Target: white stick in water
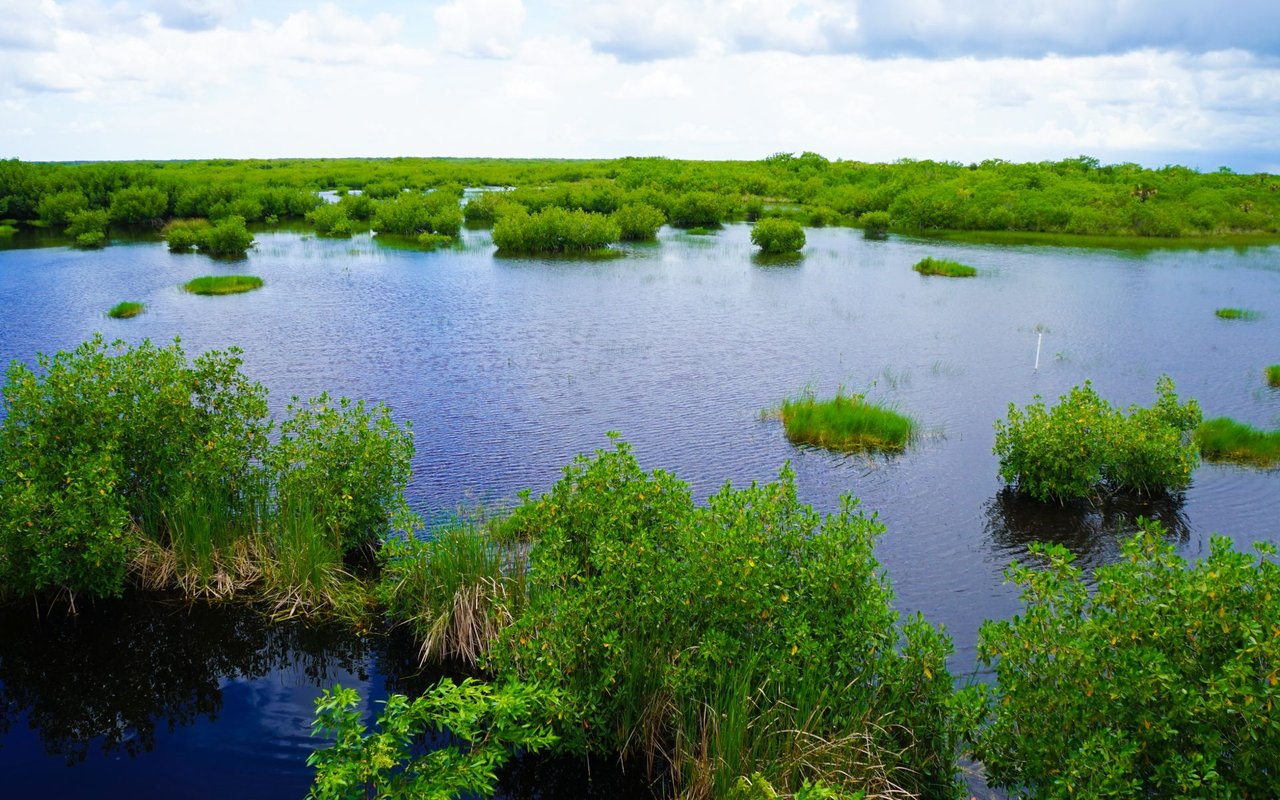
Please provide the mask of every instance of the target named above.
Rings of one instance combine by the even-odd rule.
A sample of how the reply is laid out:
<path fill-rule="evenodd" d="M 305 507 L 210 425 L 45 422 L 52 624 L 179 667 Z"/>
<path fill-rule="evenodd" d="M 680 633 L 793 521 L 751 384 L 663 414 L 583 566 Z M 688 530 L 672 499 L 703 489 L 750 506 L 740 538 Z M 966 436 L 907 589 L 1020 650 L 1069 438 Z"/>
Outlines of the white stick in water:
<path fill-rule="evenodd" d="M 1035 365 L 1034 370 L 1038 371 L 1043 333 L 1038 333 L 1036 354 L 1035 359 Z"/>

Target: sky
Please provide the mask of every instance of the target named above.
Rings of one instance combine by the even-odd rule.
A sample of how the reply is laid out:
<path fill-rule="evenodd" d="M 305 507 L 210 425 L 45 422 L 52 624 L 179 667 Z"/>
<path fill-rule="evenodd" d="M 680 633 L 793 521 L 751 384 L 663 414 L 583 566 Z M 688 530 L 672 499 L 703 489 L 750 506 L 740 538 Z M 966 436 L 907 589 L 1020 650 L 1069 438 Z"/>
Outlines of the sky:
<path fill-rule="evenodd" d="M 435 2 L 289 2 L 281 0 L 4 0 L 0 13 L 0 158 L 83 160 L 364 156 L 612 157 L 633 155 L 709 159 L 759 159 L 777 152 L 815 151 L 829 158 L 873 162 L 903 159 L 1041 161 L 1088 155 L 1108 163 L 1179 164 L 1207 171 L 1226 166 L 1240 172 L 1280 172 L 1280 3 L 1275 0 L 810 0 L 447 0 Z"/>

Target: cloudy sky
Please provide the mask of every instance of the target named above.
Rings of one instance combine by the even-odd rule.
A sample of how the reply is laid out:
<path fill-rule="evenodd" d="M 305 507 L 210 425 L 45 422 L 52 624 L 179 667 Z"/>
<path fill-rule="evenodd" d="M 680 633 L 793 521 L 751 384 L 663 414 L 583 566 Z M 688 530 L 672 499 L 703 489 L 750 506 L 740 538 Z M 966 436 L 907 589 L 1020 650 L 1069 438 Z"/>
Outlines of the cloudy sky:
<path fill-rule="evenodd" d="M 281 0 L 6 0 L 0 10 L 0 156 L 33 160 L 309 156 L 431 156 L 598 157 L 641 155 L 699 158 L 760 158 L 777 151 L 815 151 L 833 159 L 1043 160 L 1085 154 L 1112 161 L 1280 172 L 1280 3 L 1275 0 L 671 0 L 472 0 L 304 3 Z"/>

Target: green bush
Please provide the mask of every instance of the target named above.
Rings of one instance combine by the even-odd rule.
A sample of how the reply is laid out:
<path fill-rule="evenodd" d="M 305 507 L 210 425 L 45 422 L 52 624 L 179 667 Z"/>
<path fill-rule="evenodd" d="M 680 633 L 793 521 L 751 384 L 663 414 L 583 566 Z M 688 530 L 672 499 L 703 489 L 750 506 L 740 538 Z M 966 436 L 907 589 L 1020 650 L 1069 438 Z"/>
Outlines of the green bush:
<path fill-rule="evenodd" d="M 658 230 L 666 221 L 666 215 L 659 209 L 644 203 L 631 203 L 621 207 L 611 215 L 611 219 L 618 225 L 620 232 L 620 239 L 624 241 L 650 241 L 655 239 Z"/>
<path fill-rule="evenodd" d="M 803 227 L 796 222 L 774 218 L 764 218 L 756 222 L 751 229 L 751 241 L 766 254 L 778 254 L 798 252 L 804 247 L 806 239 Z"/>
<path fill-rule="evenodd" d="M 877 774 L 911 792 L 954 790 L 956 744 L 963 729 L 945 664 L 951 645 L 946 636 L 917 618 L 900 627 L 889 587 L 871 552 L 882 526 L 858 513 L 852 499 L 825 519 L 797 501 L 792 471 L 784 469 L 777 483 L 737 490 L 727 487 L 701 508 L 694 505 L 687 486 L 665 472 L 643 473 L 625 443 L 575 460 L 552 490 L 534 502 L 526 494 L 511 518 L 512 527 L 533 533 L 528 609 L 501 636 L 488 661 L 495 674 L 563 690 L 574 747 L 670 757 L 673 779 L 687 786 L 714 784 L 725 792 L 750 769 L 739 762 L 745 756 L 775 784 L 795 789 L 803 776 L 834 780 L 843 788 Z M 838 743 L 857 742 L 864 760 L 836 759 L 838 766 L 810 762 L 816 741 L 848 754 Z"/>
<path fill-rule="evenodd" d="M 164 190 L 154 186 L 131 186 L 119 190 L 111 194 L 109 210 L 111 221 L 132 225 L 148 224 L 157 226 L 168 215 L 169 205 L 169 196 Z"/>
<path fill-rule="evenodd" d="M 1280 733 L 1278 676 L 1280 672 L 1280 571 L 1271 545 L 1257 545 L 1257 556 L 1235 552 L 1225 537 L 1213 537 L 1209 556 L 1189 567 L 1177 554 L 1157 523 L 1140 522 L 1140 533 L 1125 544 L 1122 562 L 1098 568 L 1089 582 L 1062 546 L 1033 545 L 1032 553 L 1045 564 L 1034 569 L 1014 563 L 1007 575 L 1021 586 L 1026 611 L 1010 620 L 983 624 L 977 649 L 983 665 L 994 667 L 997 681 L 990 709 L 990 724 L 978 735 L 975 750 L 992 782 L 1024 796 L 1040 798 L 1219 798 L 1274 797 L 1280 794 Z"/>
<path fill-rule="evenodd" d="M 1274 364 L 1266 367 L 1265 372 L 1265 378 L 1268 385 L 1273 388 L 1280 388 L 1280 364 Z"/>
<path fill-rule="evenodd" d="M 458 235 L 464 218 L 455 197 L 446 192 L 437 191 L 429 194 L 412 193 L 400 193 L 389 199 L 381 200 L 376 203 L 371 225 L 376 232 L 416 238 L 425 232 L 454 237 Z"/>
<path fill-rule="evenodd" d="M 553 725 L 559 698 L 551 691 L 516 683 L 497 685 L 465 680 L 459 685 L 447 678 L 413 701 L 401 694 L 391 694 L 377 720 L 378 730 L 369 733 L 360 721 L 364 714 L 356 691 L 339 686 L 324 692 L 317 702 L 313 735 L 333 739 L 333 745 L 316 750 L 306 762 L 317 770 L 309 800 L 351 800 L 355 798 L 447 800 L 456 797 L 491 797 L 496 789 L 497 772 L 516 750 L 535 754 L 557 743 Z M 423 754 L 417 743 L 429 734 L 448 734 L 448 743 Z"/>
<path fill-rule="evenodd" d="M 691 192 L 679 196 L 672 202 L 669 218 L 672 225 L 681 228 L 692 228 L 696 227 L 717 228 L 728 217 L 731 210 L 731 202 L 722 195 L 712 192 Z"/>
<path fill-rule="evenodd" d="M 170 251 L 176 253 L 189 253 L 203 240 L 210 227 L 208 220 L 198 218 L 194 219 L 173 219 L 165 225 L 162 231 Z"/>
<path fill-rule="evenodd" d="M 231 258 L 243 257 L 254 242 L 253 235 L 247 230 L 244 216 L 231 215 L 220 219 L 200 235 L 196 243 L 198 250 L 212 256 Z"/>
<path fill-rule="evenodd" d="M 281 508 L 306 508 L 316 524 L 340 545 L 339 552 L 348 552 L 380 542 L 390 530 L 410 528 L 414 520 L 403 494 L 410 475 L 414 448 L 411 430 L 398 426 L 382 403 L 372 407 L 343 398 L 335 400 L 324 394 L 305 402 L 293 397 L 288 407 L 288 417 L 280 426 L 280 438 L 264 459 Z"/>
<path fill-rule="evenodd" d="M 89 209 L 89 201 L 83 192 L 76 190 L 66 190 L 42 195 L 39 200 L 37 211 L 39 219 L 51 225 L 65 225 L 69 223 L 71 215 Z"/>
<path fill-rule="evenodd" d="M 601 250 L 620 239 L 620 227 L 606 215 L 578 210 L 569 211 L 552 205 L 532 215 L 518 206 L 501 215 L 493 226 L 493 240 L 500 253 L 524 254 L 537 253 L 583 253 Z"/>
<path fill-rule="evenodd" d="M 1000 459 L 1000 478 L 1038 500 L 1062 502 L 1074 499 L 1095 499 L 1108 493 L 1123 492 L 1148 495 L 1184 490 L 1198 461 L 1197 450 L 1189 435 L 1201 421 L 1201 412 L 1194 399 L 1180 405 L 1172 379 L 1162 375 L 1156 385 L 1157 401 L 1151 408 L 1132 406 L 1127 416 L 1098 396 L 1088 381 L 1059 398 L 1059 404 L 1047 410 L 1040 398 L 1021 411 L 1011 402 L 1007 421 L 996 421 L 995 453 Z"/>
<path fill-rule="evenodd" d="M 267 439 L 265 390 L 239 374 L 239 351 L 210 351 L 189 364 L 178 342 L 160 349 L 146 341 L 132 349 L 117 341 L 107 346 L 99 334 L 73 351 L 38 357 L 39 373 L 16 361 L 9 368 L 3 396 L 7 415 L 0 433 L 0 466 L 6 478 L 0 481 L 0 585 L 21 594 L 55 589 L 101 596 L 118 596 L 124 588 L 126 566 L 140 532 L 165 541 L 164 506 L 191 497 L 214 497 L 236 506 L 254 484 L 252 464 L 264 455 Z"/>
<path fill-rule="evenodd" d="M 66 235 L 75 239 L 77 246 L 88 248 L 99 248 L 105 246 L 107 239 L 108 213 L 104 210 L 98 209 L 73 212 L 68 215 L 68 224 L 65 230 Z"/>
<path fill-rule="evenodd" d="M 306 218 L 315 228 L 319 234 L 337 237 L 347 237 L 351 235 L 353 228 L 351 219 L 341 203 L 325 203 L 308 212 Z"/>
<path fill-rule="evenodd" d="M 470 225 L 483 226 L 493 224 L 500 214 L 503 206 L 513 204 L 507 196 L 508 192 L 496 191 L 484 191 L 475 195 L 468 200 L 463 210 L 465 222 Z"/>

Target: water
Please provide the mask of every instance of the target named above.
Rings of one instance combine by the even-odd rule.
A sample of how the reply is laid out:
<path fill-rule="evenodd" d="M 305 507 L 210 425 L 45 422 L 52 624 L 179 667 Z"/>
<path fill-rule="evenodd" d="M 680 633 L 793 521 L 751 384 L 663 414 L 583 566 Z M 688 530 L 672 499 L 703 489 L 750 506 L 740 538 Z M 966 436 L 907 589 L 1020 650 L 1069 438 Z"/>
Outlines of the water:
<path fill-rule="evenodd" d="M 598 261 L 495 258 L 487 232 L 467 231 L 462 249 L 425 253 L 380 247 L 370 236 L 328 241 L 297 232 L 264 233 L 247 260 L 230 264 L 168 253 L 160 243 L 136 243 L 89 253 L 57 248 L 0 251 L 0 297 L 5 309 L 0 358 L 32 362 L 34 353 L 73 347 L 96 331 L 132 342 L 180 337 L 188 351 L 243 346 L 246 373 L 268 386 L 277 414 L 291 396 L 328 392 L 388 402 L 398 419 L 412 422 L 417 444 L 410 503 L 436 520 L 462 506 L 510 504 L 519 488 L 547 489 L 573 455 L 607 445 L 605 431 L 620 431 L 645 467 L 671 469 L 703 498 L 724 484 L 771 480 L 790 459 L 802 498 L 827 511 L 849 492 L 888 527 L 877 548 L 904 612 L 919 610 L 955 637 L 954 671 L 970 673 L 979 623 L 1017 612 L 1016 588 L 1003 583 L 1003 569 L 1037 537 L 1062 542 L 1091 567 L 1113 560 L 1136 514 L 1159 517 L 1190 558 L 1207 552 L 1210 533 L 1221 532 L 1239 544 L 1279 540 L 1280 474 L 1202 465 L 1182 503 L 1116 505 L 1096 510 L 1046 508 L 1005 496 L 996 477 L 992 422 L 1039 393 L 1050 401 L 1087 378 L 1111 402 L 1150 404 L 1158 375 L 1173 376 L 1181 396 L 1198 398 L 1208 416 L 1227 415 L 1268 429 L 1280 425 L 1280 393 L 1264 386 L 1262 368 L 1280 358 L 1280 249 L 1125 252 L 944 243 L 896 238 L 870 243 L 847 229 L 811 230 L 802 262 L 771 266 L 754 260 L 746 226 L 734 225 L 709 238 L 664 231 L 659 244 L 626 247 L 626 258 Z M 124 795 L 156 776 L 209 774 L 213 792 L 229 747 L 251 776 L 234 790 L 243 796 L 296 797 L 307 785 L 305 732 L 317 687 L 355 675 L 376 698 L 389 680 L 372 649 L 351 656 L 350 665 L 290 683 L 295 664 L 329 651 L 296 646 L 264 672 L 216 671 L 221 707 L 210 720 L 199 687 L 175 687 L 177 715 L 162 713 L 151 749 L 98 751 L 106 733 L 92 725 L 70 729 L 95 744 L 70 771 L 38 709 L 79 701 L 51 671 L 41 695 L 10 675 L 39 648 L 7 635 L 0 647 L 1 708 L 12 723 L 0 743 L 0 764 L 42 776 L 69 771 L 66 794 Z M 927 434 L 917 447 L 896 458 L 844 456 L 791 445 L 764 411 L 808 386 L 824 396 L 844 387 L 896 405 L 923 421 Z M 176 286 L 199 274 L 246 272 L 265 278 L 265 288 L 245 295 L 211 298 L 184 295 Z M 923 278 L 909 268 L 927 254 L 978 266 L 976 279 Z M 125 299 L 146 302 L 148 312 L 134 320 L 108 320 L 104 311 Z M 1219 321 L 1213 309 L 1238 305 L 1263 313 L 1255 321 Z M 215 627 L 193 635 L 203 648 L 219 648 Z M 77 655 L 91 674 L 98 645 L 84 644 Z M 1040 369 L 1033 370 L 1037 333 L 1044 333 Z M 83 623 L 65 635 L 74 643 L 85 635 Z M 172 630 L 148 634 L 163 648 Z"/>

